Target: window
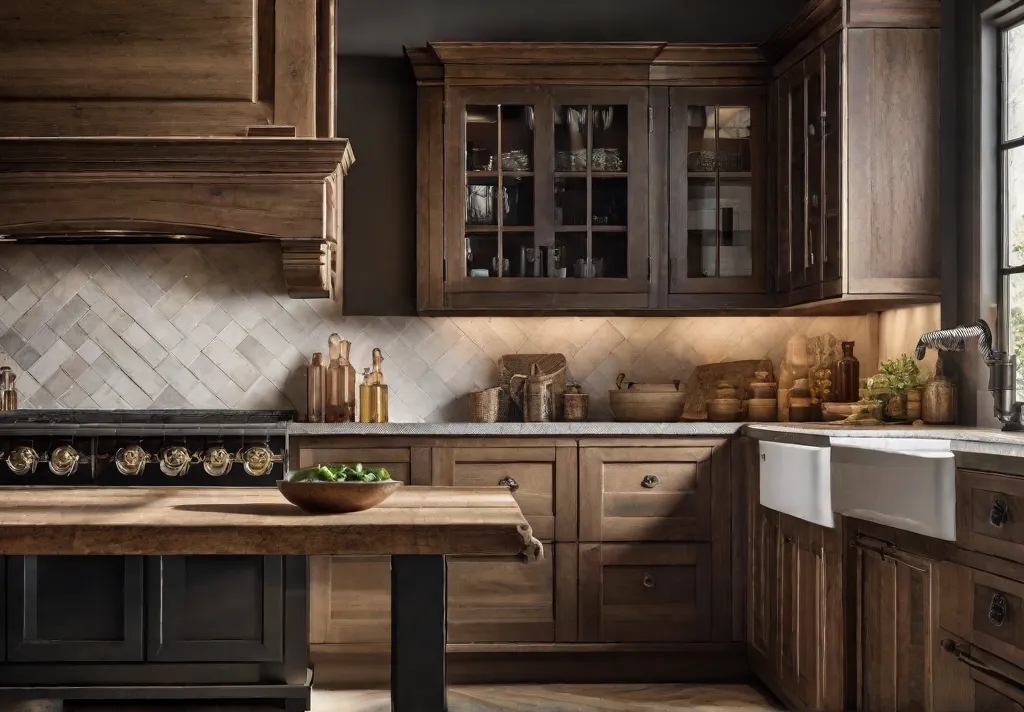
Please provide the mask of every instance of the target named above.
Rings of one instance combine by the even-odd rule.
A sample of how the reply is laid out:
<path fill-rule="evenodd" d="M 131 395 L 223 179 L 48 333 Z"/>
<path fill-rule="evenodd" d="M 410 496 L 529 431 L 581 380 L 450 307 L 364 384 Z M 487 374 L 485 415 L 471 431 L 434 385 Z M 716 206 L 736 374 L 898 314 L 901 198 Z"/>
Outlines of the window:
<path fill-rule="evenodd" d="M 999 61 L 1000 83 L 999 114 L 999 151 L 1000 241 L 1001 257 L 1000 262 L 1001 298 L 1004 310 L 1003 328 L 1009 330 L 1002 343 L 1007 343 L 1018 358 L 1018 392 L 1024 392 L 1024 21 L 1020 21 L 999 30 Z"/>

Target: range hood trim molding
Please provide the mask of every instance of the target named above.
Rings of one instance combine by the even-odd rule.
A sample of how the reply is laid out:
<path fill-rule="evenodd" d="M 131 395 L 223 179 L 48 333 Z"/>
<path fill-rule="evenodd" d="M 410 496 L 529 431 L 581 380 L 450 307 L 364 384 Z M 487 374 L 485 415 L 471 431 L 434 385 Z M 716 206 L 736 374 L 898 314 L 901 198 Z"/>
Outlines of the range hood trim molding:
<path fill-rule="evenodd" d="M 0 193 L 0 235 L 13 238 L 57 236 L 79 240 L 85 245 L 102 237 L 105 222 L 130 235 L 133 227 L 162 226 L 161 233 L 190 235 L 189 227 L 206 226 L 195 236 L 211 231 L 280 242 L 284 277 L 292 298 L 340 298 L 342 242 L 342 182 L 355 157 L 347 139 L 243 138 L 24 138 L 0 139 L 0 181 L 5 187 Z"/>

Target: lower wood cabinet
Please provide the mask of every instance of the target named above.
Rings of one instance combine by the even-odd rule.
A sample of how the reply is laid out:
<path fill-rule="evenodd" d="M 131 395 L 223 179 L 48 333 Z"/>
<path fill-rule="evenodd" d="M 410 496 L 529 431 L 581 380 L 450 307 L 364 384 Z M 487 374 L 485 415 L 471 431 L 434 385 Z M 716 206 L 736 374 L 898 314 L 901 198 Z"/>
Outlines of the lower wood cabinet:
<path fill-rule="evenodd" d="M 389 556 L 361 557 L 310 557 L 310 644 L 390 645 L 391 581 Z"/>
<path fill-rule="evenodd" d="M 1024 671 L 940 628 L 935 638 L 934 657 L 935 664 L 932 670 L 933 706 L 926 708 L 933 712 L 1024 712 L 1024 685 L 1020 682 L 1024 677 Z"/>
<path fill-rule="evenodd" d="M 144 569 L 142 557 L 100 556 L 7 556 L 7 660 L 14 662 L 137 662 L 144 660 Z"/>
<path fill-rule="evenodd" d="M 855 638 L 850 644 L 855 653 L 857 710 L 931 710 L 931 684 L 935 644 L 937 581 L 935 561 L 870 537 L 855 535 L 853 539 L 851 570 L 854 576 L 855 599 L 852 612 L 856 621 Z"/>
<path fill-rule="evenodd" d="M 628 544 L 582 543 L 579 548 L 580 631 L 582 642 L 678 642 L 711 640 L 712 582 L 710 545 L 703 544 L 632 543 Z"/>
<path fill-rule="evenodd" d="M 452 643 L 563 643 L 577 641 L 577 557 L 576 544 L 546 544 L 544 559 L 527 563 L 516 557 L 449 557 L 447 567 L 448 615 L 447 619 L 448 641 Z"/>

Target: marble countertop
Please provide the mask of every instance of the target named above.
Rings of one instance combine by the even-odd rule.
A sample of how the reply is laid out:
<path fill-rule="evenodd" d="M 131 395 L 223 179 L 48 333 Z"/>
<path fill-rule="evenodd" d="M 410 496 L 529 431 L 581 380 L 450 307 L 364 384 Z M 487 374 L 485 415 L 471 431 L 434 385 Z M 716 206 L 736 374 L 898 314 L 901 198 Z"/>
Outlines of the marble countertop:
<path fill-rule="evenodd" d="M 288 430 L 290 436 L 334 435 L 339 436 L 468 437 L 517 437 L 521 436 L 546 437 L 682 436 L 728 436 L 736 434 L 744 427 L 744 423 L 681 422 L 660 423 L 577 422 L 532 423 L 450 423 L 397 423 L 377 424 L 355 423 L 292 423 Z"/>
<path fill-rule="evenodd" d="M 450 423 L 398 423 L 376 424 L 352 423 L 293 423 L 288 426 L 290 436 L 326 436 L 473 437 L 660 437 L 714 436 L 725 437 L 740 434 L 761 439 L 827 446 L 832 438 L 916 438 L 948 440 L 953 451 L 1024 457 L 1024 433 L 1009 433 L 998 430 L 957 426 L 917 426 L 844 427 L 821 423 L 721 423 L 699 422 L 644 423 L 594 422 L 564 423 Z"/>

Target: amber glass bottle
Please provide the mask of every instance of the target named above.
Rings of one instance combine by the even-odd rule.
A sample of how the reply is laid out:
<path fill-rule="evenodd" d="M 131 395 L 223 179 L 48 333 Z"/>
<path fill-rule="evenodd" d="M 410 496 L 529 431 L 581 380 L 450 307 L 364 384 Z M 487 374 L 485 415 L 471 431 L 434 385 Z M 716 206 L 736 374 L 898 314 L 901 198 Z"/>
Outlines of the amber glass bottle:
<path fill-rule="evenodd" d="M 837 403 L 850 403 L 859 401 L 859 362 L 853 354 L 855 342 L 845 340 L 842 344 L 843 357 L 835 365 L 835 376 L 833 380 L 833 397 Z"/>

